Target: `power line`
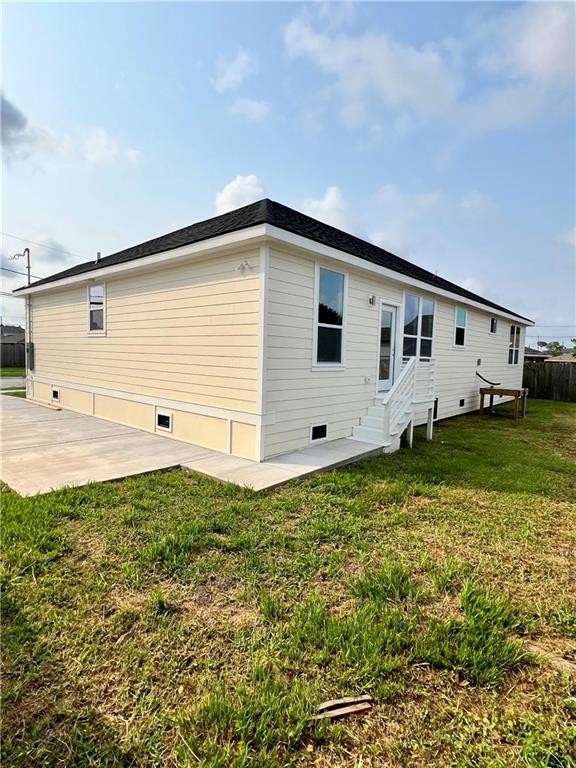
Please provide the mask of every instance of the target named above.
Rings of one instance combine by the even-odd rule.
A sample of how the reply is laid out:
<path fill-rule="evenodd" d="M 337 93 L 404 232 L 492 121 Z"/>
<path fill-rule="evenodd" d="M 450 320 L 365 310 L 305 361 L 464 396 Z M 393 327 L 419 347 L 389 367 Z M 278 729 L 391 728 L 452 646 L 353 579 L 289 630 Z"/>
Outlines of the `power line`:
<path fill-rule="evenodd" d="M 20 271 L 19 271 L 4 267 L 0 267 L 1 270 L 25 276 L 27 276 L 27 273 Z M 35 279 L 44 279 L 42 278 L 34 275 L 30 275 L 30 277 L 32 277 Z"/>
<path fill-rule="evenodd" d="M 82 259 L 86 259 L 86 257 L 72 252 L 66 249 L 47 245 L 42 243 L 17 236 L 4 232 L 0 232 L 0 235 L 18 240 L 24 242 L 39 246 L 40 247 L 55 251 L 59 253 L 65 253 Z"/>

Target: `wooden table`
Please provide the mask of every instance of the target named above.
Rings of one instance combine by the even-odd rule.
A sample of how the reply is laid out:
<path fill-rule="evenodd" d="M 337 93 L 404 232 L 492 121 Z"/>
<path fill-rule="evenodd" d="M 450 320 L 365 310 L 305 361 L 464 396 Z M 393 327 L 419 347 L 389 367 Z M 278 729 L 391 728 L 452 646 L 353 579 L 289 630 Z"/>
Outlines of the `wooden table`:
<path fill-rule="evenodd" d="M 489 396 L 489 403 L 488 412 L 493 413 L 494 396 L 504 396 L 513 397 L 513 410 L 511 416 L 513 419 L 524 418 L 526 414 L 526 408 L 528 393 L 528 388 L 515 389 L 496 387 L 482 387 L 480 390 L 480 415 L 484 416 L 484 400 L 485 396 Z"/>

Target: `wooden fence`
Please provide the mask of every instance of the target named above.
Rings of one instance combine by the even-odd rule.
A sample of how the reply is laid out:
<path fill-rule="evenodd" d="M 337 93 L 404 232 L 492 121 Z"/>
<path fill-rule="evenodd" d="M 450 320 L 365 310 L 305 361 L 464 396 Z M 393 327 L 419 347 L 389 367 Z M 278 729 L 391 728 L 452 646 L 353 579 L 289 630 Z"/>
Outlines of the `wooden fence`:
<path fill-rule="evenodd" d="M 25 346 L 24 342 L 6 342 L 2 341 L 0 344 L 0 367 L 10 367 L 23 368 L 25 365 Z"/>
<path fill-rule="evenodd" d="M 576 402 L 576 363 L 565 362 L 525 362 L 523 372 L 523 386 L 528 388 L 530 397 L 570 402 Z"/>

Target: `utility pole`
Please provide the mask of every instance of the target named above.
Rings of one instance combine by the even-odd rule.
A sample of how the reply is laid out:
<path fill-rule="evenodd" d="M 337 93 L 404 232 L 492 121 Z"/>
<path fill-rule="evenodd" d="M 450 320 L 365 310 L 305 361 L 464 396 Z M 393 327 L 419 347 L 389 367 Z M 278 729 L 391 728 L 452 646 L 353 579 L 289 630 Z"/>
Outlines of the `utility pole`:
<path fill-rule="evenodd" d="M 27 246 L 22 253 L 16 253 L 11 256 L 9 256 L 9 260 L 16 260 L 20 258 L 26 258 L 27 283 L 29 286 L 31 282 L 31 275 L 30 254 L 30 250 Z"/>

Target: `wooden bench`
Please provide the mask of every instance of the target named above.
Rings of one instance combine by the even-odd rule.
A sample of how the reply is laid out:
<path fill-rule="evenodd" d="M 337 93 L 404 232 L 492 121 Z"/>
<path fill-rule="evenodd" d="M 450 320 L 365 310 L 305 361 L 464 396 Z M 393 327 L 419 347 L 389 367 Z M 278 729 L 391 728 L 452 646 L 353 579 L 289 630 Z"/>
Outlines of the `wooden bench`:
<path fill-rule="evenodd" d="M 482 387 L 480 390 L 480 416 L 484 416 L 484 399 L 487 395 L 489 398 L 488 414 L 493 412 L 494 396 L 503 396 L 514 397 L 511 418 L 516 419 L 521 418 L 525 418 L 526 414 L 526 408 L 528 393 L 528 388 L 515 389 L 496 387 Z"/>

